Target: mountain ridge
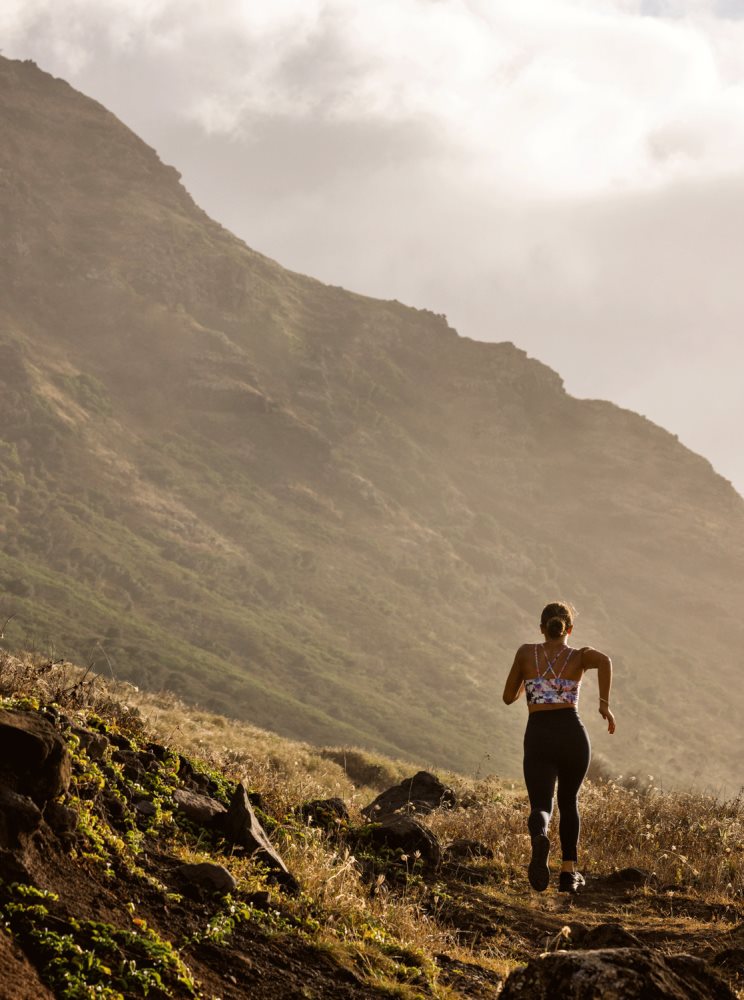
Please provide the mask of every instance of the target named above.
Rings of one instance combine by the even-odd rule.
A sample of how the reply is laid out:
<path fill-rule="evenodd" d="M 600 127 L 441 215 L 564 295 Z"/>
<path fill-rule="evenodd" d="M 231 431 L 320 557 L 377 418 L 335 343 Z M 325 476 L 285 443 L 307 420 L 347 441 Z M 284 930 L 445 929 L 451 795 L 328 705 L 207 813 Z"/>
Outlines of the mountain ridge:
<path fill-rule="evenodd" d="M 52 642 L 65 656 L 109 662 L 116 674 L 148 687 L 168 686 L 211 707 L 303 739 L 367 744 L 383 751 L 473 771 L 487 752 L 516 774 L 521 717 L 500 707 L 500 688 L 514 648 L 533 634 L 542 603 L 562 593 L 580 607 L 576 642 L 607 648 L 617 663 L 618 712 L 627 740 L 596 745 L 624 770 L 652 760 L 665 779 L 732 785 L 737 779 L 730 755 L 742 739 L 719 705 L 737 703 L 736 673 L 727 651 L 742 639 L 744 500 L 707 463 L 647 419 L 602 401 L 576 400 L 565 392 L 560 376 L 510 343 L 487 343 L 458 336 L 442 316 L 324 286 L 253 251 L 197 208 L 172 169 L 109 112 L 33 65 L 0 60 L 0 112 L 7 141 L 0 152 L 2 433 L 0 579 L 16 618 L 7 631 L 13 646 Z M 688 638 L 690 628 L 721 671 L 712 679 Z"/>

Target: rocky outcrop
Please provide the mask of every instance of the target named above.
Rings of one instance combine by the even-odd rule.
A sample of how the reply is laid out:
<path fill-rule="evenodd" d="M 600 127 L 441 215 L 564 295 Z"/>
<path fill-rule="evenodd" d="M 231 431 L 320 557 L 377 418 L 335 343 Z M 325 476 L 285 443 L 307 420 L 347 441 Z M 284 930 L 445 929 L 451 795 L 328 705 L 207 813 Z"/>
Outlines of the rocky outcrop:
<path fill-rule="evenodd" d="M 240 782 L 234 790 L 229 808 L 220 821 L 220 829 L 228 843 L 234 847 L 242 849 L 267 867 L 277 881 L 288 889 L 293 891 L 299 888 L 297 881 L 289 871 L 267 836 L 252 807 L 247 790 Z"/>
<path fill-rule="evenodd" d="M 442 859 L 441 847 L 437 838 L 432 832 L 411 816 L 395 814 L 385 817 L 380 823 L 375 823 L 364 829 L 365 834 L 374 849 L 394 852 L 412 868 L 419 859 L 426 868 L 435 870 L 440 867 Z"/>
<path fill-rule="evenodd" d="M 612 948 L 642 947 L 642 942 L 633 934 L 617 923 L 608 922 L 600 924 L 585 931 L 580 935 L 575 935 L 576 940 L 584 950 L 592 950 Z"/>
<path fill-rule="evenodd" d="M 0 785 L 0 849 L 16 850 L 25 846 L 28 837 L 38 829 L 42 821 L 42 814 L 37 805 L 27 796 L 19 794 L 8 787 Z"/>
<path fill-rule="evenodd" d="M 735 995 L 703 961 L 688 955 L 664 956 L 649 950 L 636 947 L 549 953 L 533 961 L 509 975 L 499 1000 L 555 1000 L 561 996 L 575 1000 L 640 1000 L 735 1000 Z"/>
<path fill-rule="evenodd" d="M 223 895 L 234 892 L 237 887 L 237 882 L 233 875 L 223 866 L 207 862 L 190 864 L 183 864 L 175 870 L 176 877 L 192 889 L 196 889 L 198 892 L 215 893 Z"/>
<path fill-rule="evenodd" d="M 44 811 L 49 807 L 49 817 L 52 823 L 61 822 L 61 812 L 53 800 L 69 789 L 71 773 L 70 757 L 63 740 L 51 723 L 36 713 L 0 710 L 0 849 L 15 851 L 25 847 L 29 839 L 41 825 Z"/>
<path fill-rule="evenodd" d="M 607 877 L 607 881 L 621 883 L 644 884 L 652 880 L 654 876 L 650 872 L 634 867 L 627 867 L 613 872 Z"/>
<path fill-rule="evenodd" d="M 363 815 L 370 820 L 376 821 L 398 812 L 426 814 L 440 807 L 452 807 L 457 803 L 454 791 L 429 772 L 420 771 L 412 777 L 404 780 L 383 792 L 362 810 Z"/>
<path fill-rule="evenodd" d="M 221 803 L 211 797 L 185 789 L 177 789 L 173 796 L 173 801 L 177 811 L 191 821 L 201 826 L 210 827 L 215 827 L 228 812 Z"/>
<path fill-rule="evenodd" d="M 7 787 L 29 797 L 40 807 L 67 790 L 70 784 L 71 770 L 69 754 L 62 738 L 53 725 L 37 713 L 4 710 L 0 710 L 0 782 Z"/>
<path fill-rule="evenodd" d="M 327 799 L 317 799 L 302 804 L 296 812 L 305 823 L 314 825 L 326 831 L 332 831 L 349 822 L 350 817 L 348 809 L 341 798 L 335 797 Z"/>

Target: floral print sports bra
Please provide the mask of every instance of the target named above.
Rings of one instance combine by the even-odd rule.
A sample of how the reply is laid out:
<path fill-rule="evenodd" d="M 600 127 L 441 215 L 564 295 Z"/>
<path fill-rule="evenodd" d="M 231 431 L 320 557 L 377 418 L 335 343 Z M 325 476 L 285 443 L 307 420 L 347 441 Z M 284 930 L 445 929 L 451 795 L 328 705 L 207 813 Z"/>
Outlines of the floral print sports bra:
<path fill-rule="evenodd" d="M 562 647 L 551 662 L 548 657 L 544 647 L 538 644 L 534 645 L 535 664 L 537 677 L 524 680 L 527 704 L 565 704 L 577 707 L 581 680 L 564 679 L 562 675 L 575 649 L 570 648 L 558 675 L 554 672 L 554 665 L 566 647 Z M 547 665 L 544 671 L 540 674 L 538 648 L 542 648 Z M 547 676 L 549 670 L 553 677 Z"/>

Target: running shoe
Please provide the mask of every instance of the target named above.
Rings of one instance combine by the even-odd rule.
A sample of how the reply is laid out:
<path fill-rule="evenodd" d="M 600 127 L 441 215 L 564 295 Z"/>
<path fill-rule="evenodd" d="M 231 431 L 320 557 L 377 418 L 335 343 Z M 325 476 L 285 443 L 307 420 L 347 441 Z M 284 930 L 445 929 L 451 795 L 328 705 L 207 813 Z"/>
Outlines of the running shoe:
<path fill-rule="evenodd" d="M 572 872 L 566 871 L 561 871 L 559 879 L 558 891 L 573 894 L 579 893 L 586 883 L 583 875 L 576 871 Z"/>
<path fill-rule="evenodd" d="M 549 885 L 550 877 L 550 871 L 548 865 L 548 860 L 550 849 L 550 840 L 545 834 L 532 837 L 532 853 L 528 868 L 528 879 L 533 889 L 540 892 L 545 891 Z"/>

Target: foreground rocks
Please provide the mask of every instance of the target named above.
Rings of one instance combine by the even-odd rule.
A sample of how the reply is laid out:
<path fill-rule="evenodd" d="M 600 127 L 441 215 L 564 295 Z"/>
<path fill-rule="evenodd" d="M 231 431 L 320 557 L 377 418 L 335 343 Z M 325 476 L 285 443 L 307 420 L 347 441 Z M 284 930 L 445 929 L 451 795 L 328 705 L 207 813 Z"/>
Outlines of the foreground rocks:
<path fill-rule="evenodd" d="M 441 848 L 437 837 L 427 828 L 413 818 L 405 815 L 391 815 L 365 829 L 365 833 L 371 846 L 378 851 L 390 851 L 405 859 L 412 869 L 416 861 L 420 859 L 424 867 L 435 870 L 440 867 L 442 859 Z"/>
<path fill-rule="evenodd" d="M 691 1000 L 736 1000 L 735 995 L 702 960 L 687 955 L 665 956 L 643 948 L 604 948 L 606 949 L 552 953 L 533 960 L 509 976 L 499 1000 L 556 1000 L 564 997 L 573 1000 Z"/>
<path fill-rule="evenodd" d="M 362 810 L 363 816 L 372 821 L 377 821 L 398 812 L 427 814 L 440 807 L 453 807 L 457 801 L 454 791 L 429 772 L 420 771 L 411 778 L 405 780 L 383 792 Z"/>
<path fill-rule="evenodd" d="M 208 862 L 184 864 L 175 869 L 175 876 L 190 886 L 208 893 L 226 894 L 235 892 L 237 886 L 237 882 L 233 875 L 223 866 Z"/>
<path fill-rule="evenodd" d="M 291 891 L 296 891 L 299 887 L 297 880 L 290 872 L 270 841 L 256 815 L 249 799 L 249 795 L 243 784 L 237 784 L 228 809 L 224 816 L 220 818 L 220 828 L 228 843 L 245 851 L 267 867 L 278 882 Z"/>
<path fill-rule="evenodd" d="M 306 802 L 298 808 L 297 813 L 304 822 L 330 832 L 347 825 L 350 821 L 350 814 L 343 800 L 338 797 L 324 799 L 318 799 Z"/>
<path fill-rule="evenodd" d="M 68 790 L 71 778 L 70 757 L 63 739 L 50 722 L 37 713 L 0 710 L 0 849 L 22 850 L 41 825 L 45 808 L 49 807 L 51 822 L 58 823 L 61 811 L 52 800 Z"/>
<path fill-rule="evenodd" d="M 30 797 L 40 807 L 69 788 L 71 773 L 70 757 L 63 739 L 52 724 L 36 713 L 0 710 L 0 779 L 4 785 Z"/>

